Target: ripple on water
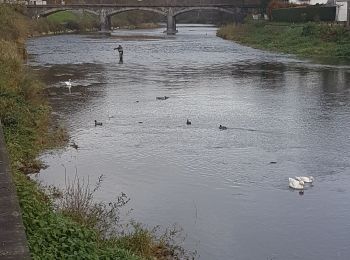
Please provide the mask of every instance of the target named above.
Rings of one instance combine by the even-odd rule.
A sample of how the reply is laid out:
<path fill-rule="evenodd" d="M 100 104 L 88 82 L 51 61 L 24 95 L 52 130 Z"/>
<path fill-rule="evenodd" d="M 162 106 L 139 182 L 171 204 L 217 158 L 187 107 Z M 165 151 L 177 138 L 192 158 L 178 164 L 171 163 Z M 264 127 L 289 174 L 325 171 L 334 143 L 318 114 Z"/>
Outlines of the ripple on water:
<path fill-rule="evenodd" d="M 81 148 L 77 150 L 70 148 L 42 156 L 44 161 L 51 166 L 38 177 L 47 183 L 64 184 L 64 174 L 87 176 L 92 180 L 104 173 L 106 179 L 98 198 L 109 201 L 120 191 L 126 192 L 132 199 L 130 206 L 134 208 L 135 218 L 150 225 L 178 223 L 186 230 L 189 238 L 185 245 L 192 249 L 200 241 L 197 248 L 202 259 L 264 259 L 273 257 L 286 260 L 303 259 L 349 259 L 350 251 L 348 245 L 350 211 L 349 207 L 350 143 L 348 132 L 350 125 L 350 104 L 348 96 L 349 66 L 327 66 L 298 60 L 293 57 L 260 51 L 215 37 L 216 27 L 180 27 L 177 36 L 163 38 L 162 29 L 139 31 L 116 31 L 114 37 L 100 38 L 78 35 L 66 35 L 29 39 L 28 46 L 32 64 L 42 78 L 56 94 L 49 99 L 69 130 L 71 137 Z M 302 197 L 288 188 L 288 178 L 299 175 L 316 176 L 315 186 L 307 188 Z M 59 84 L 71 77 L 74 84 L 72 90 L 81 93 L 79 97 L 69 94 Z M 122 43 L 124 50 L 124 64 L 118 64 L 114 47 Z M 104 123 L 102 127 L 94 127 L 95 118 Z M 170 96 L 165 101 L 157 101 L 156 96 Z M 219 124 L 227 126 L 226 132 L 218 130 Z M 193 122 L 191 126 L 186 125 L 187 118 Z"/>

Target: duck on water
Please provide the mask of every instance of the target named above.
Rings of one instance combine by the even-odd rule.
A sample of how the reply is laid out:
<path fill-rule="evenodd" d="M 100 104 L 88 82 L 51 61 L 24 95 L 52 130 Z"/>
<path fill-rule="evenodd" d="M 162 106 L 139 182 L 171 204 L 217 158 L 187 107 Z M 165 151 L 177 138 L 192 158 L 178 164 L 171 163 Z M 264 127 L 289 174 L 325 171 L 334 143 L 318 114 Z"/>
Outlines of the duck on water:
<path fill-rule="evenodd" d="M 103 125 L 102 122 L 98 122 L 97 120 L 94 120 L 95 124 L 95 126 L 102 126 Z"/>
<path fill-rule="evenodd" d="M 165 100 L 169 98 L 168 96 L 163 96 L 165 97 L 156 97 L 156 100 Z"/>

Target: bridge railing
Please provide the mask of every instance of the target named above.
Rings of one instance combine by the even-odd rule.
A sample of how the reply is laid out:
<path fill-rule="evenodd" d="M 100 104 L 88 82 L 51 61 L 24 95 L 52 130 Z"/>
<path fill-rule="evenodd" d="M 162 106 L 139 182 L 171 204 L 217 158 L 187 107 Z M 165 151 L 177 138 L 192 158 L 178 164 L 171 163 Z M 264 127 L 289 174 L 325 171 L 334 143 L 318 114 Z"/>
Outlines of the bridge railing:
<path fill-rule="evenodd" d="M 72 6 L 80 6 L 99 5 L 104 6 L 127 7 L 134 7 L 132 6 L 143 7 L 190 7 L 197 6 L 195 7 L 207 6 L 225 7 L 236 6 L 259 5 L 261 0 L 67 0 L 63 1 L 59 0 L 47 0 L 47 6 L 67 5 Z M 33 0 L 27 6 L 33 6 Z"/>

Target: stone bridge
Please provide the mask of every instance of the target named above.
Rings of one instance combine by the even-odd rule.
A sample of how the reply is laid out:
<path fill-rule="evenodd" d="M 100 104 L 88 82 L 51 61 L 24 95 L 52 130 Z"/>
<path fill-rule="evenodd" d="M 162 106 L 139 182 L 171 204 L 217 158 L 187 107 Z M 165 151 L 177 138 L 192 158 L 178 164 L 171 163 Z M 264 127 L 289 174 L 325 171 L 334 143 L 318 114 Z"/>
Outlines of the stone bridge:
<path fill-rule="evenodd" d="M 99 18 L 101 32 L 109 32 L 111 29 L 111 16 L 124 12 L 136 10 L 148 11 L 163 15 L 166 19 L 167 23 L 167 29 L 165 32 L 169 35 L 175 34 L 177 32 L 176 27 L 176 16 L 188 12 L 196 10 L 216 10 L 228 13 L 234 16 L 235 21 L 238 22 L 243 19 L 247 12 L 252 9 L 258 9 L 261 5 L 261 0 L 113 0 L 103 0 L 103 3 L 91 3 L 93 2 L 88 0 L 86 1 L 80 1 L 76 3 L 57 4 L 49 2 L 45 5 L 28 4 L 27 7 L 28 13 L 35 18 L 44 17 L 57 12 L 69 10 L 82 10 L 97 15 Z M 31 1 L 30 3 L 36 3 Z"/>

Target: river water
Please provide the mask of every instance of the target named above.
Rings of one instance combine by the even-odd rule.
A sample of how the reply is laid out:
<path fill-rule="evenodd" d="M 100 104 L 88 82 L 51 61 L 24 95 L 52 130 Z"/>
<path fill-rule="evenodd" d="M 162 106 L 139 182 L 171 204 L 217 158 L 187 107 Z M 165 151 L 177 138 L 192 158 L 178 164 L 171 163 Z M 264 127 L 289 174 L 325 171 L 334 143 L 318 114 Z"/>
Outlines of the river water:
<path fill-rule="evenodd" d="M 44 154 L 42 158 L 50 166 L 37 177 L 45 183 L 60 186 L 64 184 L 65 175 L 74 176 L 76 172 L 93 182 L 103 173 L 104 180 L 97 199 L 111 202 L 121 191 L 129 195 L 133 218 L 150 226 L 179 224 L 187 235 L 184 247 L 198 251 L 197 257 L 207 260 L 298 259 L 350 259 L 350 99 L 350 67 L 320 65 L 288 56 L 260 51 L 215 37 L 216 27 L 193 25 L 181 25 L 175 38 L 162 35 L 162 29 L 115 32 L 112 37 L 99 37 L 84 35 L 67 35 L 33 38 L 27 44 L 31 59 L 30 64 L 48 85 L 55 116 L 68 129 L 72 140 L 79 145 L 78 151 L 70 147 Z M 288 188 L 288 177 L 301 176 L 315 176 L 315 184 L 306 188 L 303 196 Z M 118 64 L 117 55 L 113 50 L 119 43 L 124 47 L 124 64 Z M 71 78 L 73 83 L 71 95 L 61 82 Z M 168 100 L 156 100 L 156 96 L 169 96 Z M 95 127 L 94 119 L 102 122 L 103 126 Z M 219 131 L 219 124 L 227 126 L 227 130 Z M 192 125 L 186 125 L 186 118 L 192 120 Z"/>

